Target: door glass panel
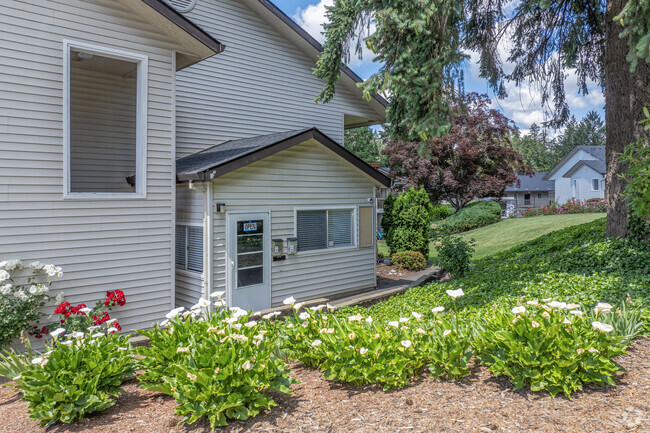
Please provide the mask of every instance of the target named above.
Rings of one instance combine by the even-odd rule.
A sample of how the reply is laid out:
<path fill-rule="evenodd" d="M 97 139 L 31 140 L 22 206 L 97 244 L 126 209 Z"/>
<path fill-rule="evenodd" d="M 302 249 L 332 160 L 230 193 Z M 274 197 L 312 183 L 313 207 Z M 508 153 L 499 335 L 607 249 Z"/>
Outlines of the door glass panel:
<path fill-rule="evenodd" d="M 237 222 L 237 288 L 260 284 L 264 283 L 264 229 L 263 220 L 243 220 Z"/>

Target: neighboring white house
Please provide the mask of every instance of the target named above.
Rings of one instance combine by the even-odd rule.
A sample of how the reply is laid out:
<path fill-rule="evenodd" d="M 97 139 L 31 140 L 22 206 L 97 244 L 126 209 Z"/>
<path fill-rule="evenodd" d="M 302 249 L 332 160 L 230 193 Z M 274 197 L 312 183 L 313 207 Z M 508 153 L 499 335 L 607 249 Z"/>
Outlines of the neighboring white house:
<path fill-rule="evenodd" d="M 543 180 L 551 180 L 555 182 L 555 201 L 562 204 L 573 198 L 582 201 L 594 198 L 605 198 L 605 184 L 604 179 L 606 171 L 605 152 L 605 146 L 577 146 L 569 153 L 544 176 Z"/>
<path fill-rule="evenodd" d="M 228 288 L 230 304 L 253 308 L 274 305 L 289 293 L 299 298 L 338 294 L 374 287 L 375 252 L 374 233 L 374 188 L 389 184 L 389 180 L 340 147 L 344 128 L 384 122 L 385 101 L 377 96 L 366 102 L 356 84 L 360 79 L 344 66 L 334 101 L 324 105 L 312 102 L 323 84 L 311 74 L 320 46 L 292 21 L 265 0 L 168 0 L 172 7 L 160 0 L 7 0 L 2 3 L 0 45 L 0 259 L 38 260 L 63 266 L 65 274 L 55 285 L 71 303 L 90 303 L 103 297 L 107 290 L 123 289 L 128 303 L 115 314 L 126 331 L 150 326 L 178 303 L 184 306 L 213 290 Z M 202 158 L 209 155 L 202 170 L 175 173 L 177 157 Z M 282 258 L 272 260 L 272 239 L 282 239 Z M 298 237 L 297 255 L 287 254 L 288 238 Z M 244 235 L 253 239 L 245 251 L 236 247 Z M 211 157 L 230 146 L 231 159 Z M 237 289 L 253 285 L 258 291 L 251 296 Z M 244 139 L 253 138 L 264 147 L 251 146 Z"/>
<path fill-rule="evenodd" d="M 384 122 L 386 101 L 376 95 L 367 102 L 356 84 L 361 80 L 349 69 L 343 67 L 335 98 L 327 104 L 315 104 L 314 99 L 324 84 L 311 73 L 321 48 L 315 40 L 276 7 L 266 0 L 198 0 L 184 15 L 228 46 L 223 54 L 190 67 L 177 75 L 177 164 L 179 184 L 177 190 L 177 244 L 176 301 L 179 306 L 189 306 L 213 291 L 226 290 L 228 304 L 258 310 L 280 304 L 289 295 L 304 299 L 335 296 L 375 287 L 375 189 L 391 185 L 389 178 L 360 160 L 342 147 L 344 129 Z M 288 252 L 293 237 L 297 242 L 295 254 Z M 272 240 L 279 250 L 275 258 L 271 256 Z M 256 244 L 244 244 L 245 239 Z"/>
<path fill-rule="evenodd" d="M 542 206 L 551 204 L 554 200 L 555 196 L 554 190 L 555 186 L 553 181 L 544 180 L 546 173 L 536 173 L 532 176 L 519 176 L 519 185 L 514 184 L 510 186 L 506 187 L 504 195 L 501 200 L 508 204 L 513 205 L 516 212 L 522 212 L 528 209 L 537 208 Z"/>

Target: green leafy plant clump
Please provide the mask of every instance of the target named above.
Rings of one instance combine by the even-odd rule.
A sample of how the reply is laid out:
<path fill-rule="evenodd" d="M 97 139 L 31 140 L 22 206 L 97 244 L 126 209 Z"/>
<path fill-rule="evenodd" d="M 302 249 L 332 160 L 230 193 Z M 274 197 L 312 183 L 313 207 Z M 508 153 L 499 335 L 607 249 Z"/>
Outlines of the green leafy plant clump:
<path fill-rule="evenodd" d="M 471 203 L 443 221 L 435 221 L 432 227 L 431 236 L 435 236 L 442 233 L 447 234 L 456 234 L 499 222 L 501 219 L 501 208 L 498 203 L 491 201 L 481 201 Z"/>
<path fill-rule="evenodd" d="M 138 360 L 138 367 L 146 372 L 138 377 L 143 388 L 157 391 L 174 397 L 177 402 L 176 415 L 183 416 L 182 422 L 190 424 L 205 416 L 212 428 L 226 425 L 229 418 L 243 420 L 257 415 L 263 408 L 269 409 L 276 404 L 267 391 L 272 390 L 289 394 L 289 386 L 297 381 L 289 376 L 288 367 L 273 353 L 277 348 L 277 333 L 268 331 L 268 321 L 257 322 L 251 318 L 249 313 L 236 309 L 220 309 L 215 314 L 195 309 L 182 313 L 182 307 L 169 313 L 170 320 L 164 326 L 138 332 L 150 338 L 151 346 L 137 349 L 137 353 L 144 356 Z"/>
<path fill-rule="evenodd" d="M 309 366 L 314 366 L 322 370 L 327 378 L 356 385 L 377 384 L 386 389 L 407 386 L 413 377 L 417 377 L 423 367 L 427 367 L 432 377 L 459 379 L 469 374 L 467 364 L 472 355 L 468 328 L 457 323 L 453 314 L 443 314 L 441 308 L 423 315 L 413 311 L 407 316 L 394 321 L 374 320 L 371 316 L 355 315 L 346 317 L 320 312 L 324 305 L 311 310 L 300 312 L 295 308 L 295 315 L 280 323 L 281 332 L 285 337 L 289 355 Z"/>
<path fill-rule="evenodd" d="M 438 253 L 436 260 L 439 266 L 450 273 L 454 277 L 462 277 L 468 272 L 471 260 L 474 253 L 474 245 L 475 243 L 473 239 L 467 240 L 460 236 L 443 236 L 435 242 L 435 247 Z"/>
<path fill-rule="evenodd" d="M 127 337 L 102 333 L 95 334 L 76 332 L 69 340 L 46 344 L 47 351 L 41 356 L 32 359 L 19 376 L 13 378 L 15 387 L 23 391 L 23 400 L 28 402 L 30 418 L 40 420 L 42 426 L 51 425 L 57 422 L 72 423 L 94 412 L 102 411 L 114 405 L 118 394 L 122 391 L 120 386 L 128 376 L 132 376 L 135 370 L 132 351 Z"/>
<path fill-rule="evenodd" d="M 505 375 L 513 382 L 515 390 L 528 386 L 534 391 L 547 390 L 554 398 L 559 392 L 569 397 L 588 383 L 599 385 L 615 385 L 614 374 L 627 371 L 612 358 L 624 353 L 630 339 L 623 334 L 625 330 L 617 330 L 600 317 L 603 312 L 609 313 L 612 305 L 599 303 L 596 308 L 596 315 L 584 314 L 579 305 L 553 301 L 543 304 L 531 299 L 527 304 L 514 307 L 511 312 L 500 309 L 493 312 L 479 322 L 479 336 L 474 343 L 478 359 L 497 376 Z"/>
<path fill-rule="evenodd" d="M 424 189 L 417 190 L 412 188 L 395 198 L 389 195 L 384 204 L 384 212 L 382 220 L 382 225 L 386 231 L 386 241 L 391 255 L 403 251 L 416 251 L 421 253 L 424 257 L 428 257 L 429 251 L 428 231 L 431 218 L 432 206 L 428 195 Z"/>
<path fill-rule="evenodd" d="M 426 260 L 422 253 L 414 251 L 402 251 L 394 254 L 391 258 L 392 262 L 395 267 L 399 269 L 414 270 L 418 270 L 423 269 L 426 265 Z"/>

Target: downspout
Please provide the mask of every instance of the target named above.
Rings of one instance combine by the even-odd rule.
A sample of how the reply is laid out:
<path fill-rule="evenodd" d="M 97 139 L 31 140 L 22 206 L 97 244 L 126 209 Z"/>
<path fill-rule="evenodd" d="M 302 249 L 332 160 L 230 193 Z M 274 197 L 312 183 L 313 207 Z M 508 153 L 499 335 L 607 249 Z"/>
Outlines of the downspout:
<path fill-rule="evenodd" d="M 213 182 L 209 181 L 205 192 L 206 196 L 204 201 L 205 205 L 204 228 L 204 240 L 205 244 L 204 251 L 204 261 L 205 289 L 206 290 L 205 297 L 207 299 L 211 299 L 210 295 L 213 291 L 213 273 L 214 269 L 213 254 L 213 239 L 214 235 L 213 226 Z M 215 305 L 211 305 L 209 310 L 213 311 Z"/>
<path fill-rule="evenodd" d="M 373 245 L 373 255 L 374 261 L 373 259 L 374 273 L 373 271 L 374 279 L 374 283 L 375 289 L 377 286 L 377 249 L 378 251 L 377 239 L 377 187 L 373 186 L 372 214 L 372 221 L 373 229 L 372 233 Z"/>

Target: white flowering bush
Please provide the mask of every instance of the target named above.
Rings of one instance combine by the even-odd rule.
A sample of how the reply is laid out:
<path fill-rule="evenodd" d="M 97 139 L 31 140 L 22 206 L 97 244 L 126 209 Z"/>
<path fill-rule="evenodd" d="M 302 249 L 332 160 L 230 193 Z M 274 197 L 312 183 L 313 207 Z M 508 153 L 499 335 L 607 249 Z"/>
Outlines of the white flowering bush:
<path fill-rule="evenodd" d="M 49 299 L 48 294 L 53 278 L 62 276 L 62 269 L 56 265 L 34 262 L 25 267 L 20 260 L 0 261 L 0 347 L 6 347 L 25 330 L 39 338 L 47 332 L 46 328 L 38 326 L 37 323 L 41 315 L 38 310 Z"/>
<path fill-rule="evenodd" d="M 599 385 L 615 385 L 614 374 L 626 371 L 612 358 L 625 353 L 625 349 L 633 335 L 625 335 L 642 328 L 638 314 L 630 314 L 625 317 L 612 318 L 612 305 L 599 303 L 593 311 L 583 312 L 580 305 L 548 300 L 543 301 L 533 300 L 508 310 L 496 309 L 479 323 L 479 336 L 474 344 L 479 361 L 489 366 L 489 370 L 497 376 L 505 375 L 513 382 L 515 390 L 527 386 L 534 391 L 546 390 L 553 396 L 563 392 L 568 398 L 574 392 L 581 389 L 584 383 L 593 383 Z M 620 309 L 617 314 L 623 315 Z"/>
<path fill-rule="evenodd" d="M 191 311 L 184 311 L 182 307 L 171 311 L 167 321 L 151 330 L 137 331 L 151 339 L 150 347 L 137 348 L 137 353 L 144 356 L 138 362 L 139 368 L 145 371 L 139 378 L 141 387 L 173 396 L 177 402 L 176 415 L 183 416 L 182 422 L 190 424 L 201 418 L 206 418 L 212 428 L 225 425 L 228 419 L 245 419 L 257 415 L 263 408 L 269 409 L 276 404 L 267 392 L 271 390 L 290 394 L 289 386 L 296 381 L 290 377 L 286 364 L 274 354 L 277 344 L 277 334 L 268 332 L 268 322 L 254 320 L 250 313 L 239 309 L 220 308 L 214 313 L 208 313 L 205 308 L 210 304 L 203 299 Z"/>
<path fill-rule="evenodd" d="M 62 338 L 63 328 L 52 331 L 53 340 L 45 345 L 46 353 L 33 359 L 19 376 L 13 378 L 14 386 L 23 392 L 22 400 L 28 403 L 30 418 L 40 420 L 42 426 L 51 425 L 57 422 L 72 423 L 94 412 L 102 411 L 116 404 L 116 397 L 121 391 L 120 386 L 127 377 L 135 372 L 132 350 L 126 337 L 90 330 L 85 333 L 76 331 Z"/>
<path fill-rule="evenodd" d="M 428 367 L 432 376 L 458 379 L 468 375 L 467 364 L 472 355 L 469 334 L 465 328 L 459 327 L 455 315 L 442 312 L 445 308 L 439 307 L 426 314 L 413 312 L 411 316 L 388 322 L 375 320 L 370 316 L 357 315 L 344 317 L 322 312 L 324 305 L 300 312 L 301 305 L 294 304 L 294 315 L 280 324 L 290 356 L 308 365 L 319 367 L 328 378 L 357 385 L 370 384 L 380 384 L 385 389 L 406 386 L 414 376 L 418 375 L 423 367 Z"/>

